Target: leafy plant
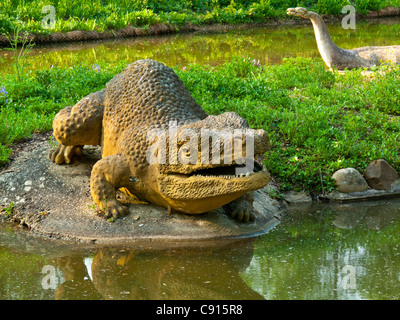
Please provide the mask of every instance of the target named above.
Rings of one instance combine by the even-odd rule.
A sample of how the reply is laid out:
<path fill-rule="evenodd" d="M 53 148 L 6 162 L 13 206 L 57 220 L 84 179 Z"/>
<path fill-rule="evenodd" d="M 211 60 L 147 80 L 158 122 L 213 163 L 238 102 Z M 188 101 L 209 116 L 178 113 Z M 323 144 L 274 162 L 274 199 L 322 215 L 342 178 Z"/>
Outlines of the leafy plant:
<path fill-rule="evenodd" d="M 8 207 L 3 210 L 7 213 L 6 214 L 7 217 L 13 213 L 14 207 L 14 202 L 11 202 Z"/>
<path fill-rule="evenodd" d="M 8 40 L 11 48 L 5 48 L 13 51 L 14 61 L 13 65 L 15 72 L 17 76 L 17 81 L 20 82 L 24 70 L 26 66 L 25 65 L 26 56 L 29 52 L 30 49 L 34 46 L 28 38 L 28 34 L 25 32 L 21 32 L 21 27 L 15 27 L 12 35 L 7 35 Z"/>

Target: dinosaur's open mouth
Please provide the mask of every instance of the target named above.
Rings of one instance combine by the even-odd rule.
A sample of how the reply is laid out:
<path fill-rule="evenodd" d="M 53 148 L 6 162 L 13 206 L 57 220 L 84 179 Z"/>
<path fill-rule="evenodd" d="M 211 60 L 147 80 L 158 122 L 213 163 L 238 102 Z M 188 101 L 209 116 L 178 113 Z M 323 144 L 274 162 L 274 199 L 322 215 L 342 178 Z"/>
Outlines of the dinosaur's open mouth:
<path fill-rule="evenodd" d="M 199 178 L 210 178 L 229 179 L 249 177 L 255 174 L 260 173 L 267 172 L 267 169 L 261 164 L 257 161 L 254 160 L 246 161 L 244 159 L 243 164 L 238 164 L 236 163 L 228 165 L 227 164 L 223 164 L 216 166 L 210 165 L 209 167 L 193 166 L 193 170 L 188 173 L 170 171 L 167 176 L 172 177 L 179 179 L 186 179 L 190 178 L 194 179 Z"/>
<path fill-rule="evenodd" d="M 248 164 L 238 164 L 228 165 L 210 168 L 206 168 L 195 170 L 186 176 L 191 177 L 206 177 L 211 178 L 216 177 L 220 178 L 229 179 L 244 177 L 248 177 L 253 174 L 259 172 L 266 171 L 266 168 L 256 161 L 251 164 L 247 163 Z"/>
<path fill-rule="evenodd" d="M 242 164 L 238 164 L 213 166 L 211 164 L 208 169 L 203 166 L 193 166 L 193 170 L 185 173 L 170 172 L 158 180 L 159 189 L 161 194 L 170 201 L 173 199 L 180 201 L 180 211 L 184 210 L 183 207 L 187 206 L 195 200 L 204 200 L 209 199 L 205 202 L 199 202 L 196 211 L 203 212 L 205 204 L 209 201 L 223 205 L 250 191 L 259 189 L 267 185 L 269 181 L 270 176 L 266 168 L 258 162 L 256 160 Z"/>

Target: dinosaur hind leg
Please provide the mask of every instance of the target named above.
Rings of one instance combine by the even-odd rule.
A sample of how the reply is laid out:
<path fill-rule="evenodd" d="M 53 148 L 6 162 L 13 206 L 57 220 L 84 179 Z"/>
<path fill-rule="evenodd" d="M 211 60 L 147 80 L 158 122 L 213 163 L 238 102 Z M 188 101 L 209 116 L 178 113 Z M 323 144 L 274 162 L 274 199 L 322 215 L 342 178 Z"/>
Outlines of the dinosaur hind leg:
<path fill-rule="evenodd" d="M 72 107 L 67 107 L 61 110 L 55 117 L 53 123 L 53 135 L 61 144 L 55 150 L 50 153 L 50 159 L 58 164 L 70 163 L 73 156 L 82 152 L 83 145 L 99 145 L 101 140 L 101 132 L 104 107 L 103 105 L 104 95 L 104 90 L 86 96 Z"/>

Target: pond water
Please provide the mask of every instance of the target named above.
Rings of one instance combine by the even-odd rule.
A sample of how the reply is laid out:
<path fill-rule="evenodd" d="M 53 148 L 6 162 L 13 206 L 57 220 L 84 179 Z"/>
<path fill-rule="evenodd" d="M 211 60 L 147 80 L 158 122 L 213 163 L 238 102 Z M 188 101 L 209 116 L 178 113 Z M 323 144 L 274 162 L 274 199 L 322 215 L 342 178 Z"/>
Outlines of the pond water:
<path fill-rule="evenodd" d="M 86 247 L 35 237 L 20 228 L 15 229 L 8 224 L 0 223 L 0 299 L 144 299 L 148 300 L 171 299 L 269 299 L 341 299 L 399 299 L 400 292 L 400 200 L 381 201 L 358 204 L 315 204 L 311 206 L 293 208 L 283 215 L 282 222 L 270 232 L 253 240 L 240 240 L 227 244 L 211 243 L 196 247 L 181 247 L 170 245 L 158 249 L 156 243 L 131 247 Z"/>
<path fill-rule="evenodd" d="M 0 299 L 233 299 L 398 299 L 400 295 L 400 200 L 340 205 L 316 204 L 309 207 L 297 207 L 285 213 L 281 223 L 267 234 L 252 240 L 242 240 L 227 244 L 204 244 L 200 247 L 181 247 L 159 248 L 140 245 L 134 248 L 86 247 L 36 237 L 24 229 L 0 222 Z M 191 63 L 217 65 L 236 55 L 249 56 L 263 63 L 276 64 L 286 57 L 300 56 L 319 57 L 311 25 L 248 29 L 216 33 L 203 33 L 71 44 L 36 47 L 30 54 L 27 61 L 31 69 L 41 69 L 55 65 L 70 65 L 83 61 L 90 63 L 121 60 L 134 61 L 141 58 L 152 58 L 173 66 L 184 66 Z M 334 41 L 343 48 L 377 45 L 399 44 L 400 18 L 369 23 L 359 22 L 356 30 L 344 30 L 335 24 L 329 26 Z M 10 72 L 10 51 L 1 49 L 0 73 Z"/>
<path fill-rule="evenodd" d="M 171 67 L 178 66 L 182 67 L 194 63 L 199 64 L 216 65 L 220 64 L 236 55 L 248 57 L 259 60 L 261 64 L 274 64 L 281 63 L 283 58 L 300 56 L 307 57 L 319 57 L 311 22 L 304 25 L 255 28 L 250 28 L 211 33 L 192 33 L 160 36 L 86 42 L 86 43 L 79 42 L 40 46 L 33 48 L 26 61 L 29 68 L 33 70 L 47 68 L 53 66 L 69 66 L 83 62 L 91 64 L 101 61 L 113 63 L 117 61 L 124 60 L 131 62 L 144 58 L 151 58 L 164 63 Z M 399 44 L 400 32 L 400 17 L 390 19 L 374 20 L 370 23 L 359 21 L 355 30 L 343 29 L 340 23 L 330 24 L 329 28 L 333 41 L 339 46 L 345 48 L 352 48 L 373 45 L 390 45 Z M 10 50 L 0 49 L 0 72 L 11 72 L 12 54 Z"/>

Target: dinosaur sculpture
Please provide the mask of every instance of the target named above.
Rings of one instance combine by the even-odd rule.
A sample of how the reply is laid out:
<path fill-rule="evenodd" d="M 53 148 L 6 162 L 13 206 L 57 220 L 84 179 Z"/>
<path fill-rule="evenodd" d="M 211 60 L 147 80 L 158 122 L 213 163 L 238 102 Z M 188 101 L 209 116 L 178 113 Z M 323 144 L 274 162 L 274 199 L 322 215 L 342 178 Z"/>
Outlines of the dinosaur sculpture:
<path fill-rule="evenodd" d="M 325 23 L 319 14 L 313 12 L 301 7 L 295 8 L 287 8 L 287 14 L 290 15 L 310 19 L 312 23 L 319 51 L 323 59 L 328 67 L 331 68 L 334 66 L 339 70 L 359 68 L 365 67 L 368 68 L 379 65 L 383 62 L 390 62 L 396 64 L 400 64 L 400 45 L 388 46 L 370 46 L 347 50 L 340 48 L 332 41 Z"/>
<path fill-rule="evenodd" d="M 207 212 L 226 205 L 235 219 L 246 222 L 255 218 L 250 209 L 249 202 L 245 199 L 247 192 L 261 188 L 268 184 L 270 176 L 265 167 L 255 160 L 259 155 L 263 156 L 270 146 L 266 131 L 249 129 L 247 121 L 234 112 L 228 112 L 217 116 L 209 115 L 199 106 L 173 70 L 156 61 L 145 59 L 130 64 L 119 74 L 109 81 L 105 89 L 91 94 L 79 101 L 75 106 L 62 109 L 55 117 L 53 123 L 53 134 L 60 144 L 50 155 L 52 161 L 58 164 L 70 163 L 73 156 L 81 153 L 84 145 L 101 145 L 102 157 L 93 167 L 90 181 L 92 197 L 101 210 L 105 212 L 105 216 L 115 218 L 129 214 L 129 209 L 115 198 L 117 188 L 135 198 L 184 213 L 194 214 Z"/>

